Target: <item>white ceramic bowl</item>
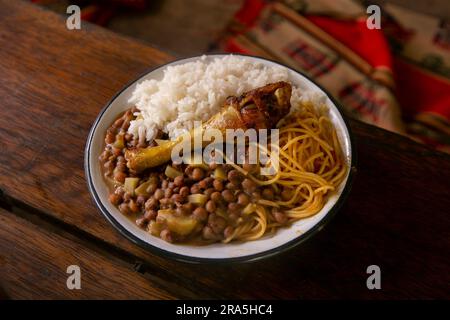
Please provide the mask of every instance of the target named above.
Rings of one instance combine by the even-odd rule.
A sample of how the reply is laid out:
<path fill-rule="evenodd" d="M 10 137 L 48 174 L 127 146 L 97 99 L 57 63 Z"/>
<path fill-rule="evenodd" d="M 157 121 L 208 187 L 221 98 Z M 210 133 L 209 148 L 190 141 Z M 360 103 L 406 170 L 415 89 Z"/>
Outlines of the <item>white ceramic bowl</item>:
<path fill-rule="evenodd" d="M 322 210 L 312 217 L 295 222 L 292 226 L 280 229 L 273 235 L 268 235 L 256 241 L 242 242 L 234 242 L 226 244 L 217 243 L 205 246 L 198 246 L 178 244 L 171 244 L 151 235 L 138 227 L 135 223 L 123 215 L 108 200 L 108 188 L 103 179 L 98 157 L 103 149 L 103 143 L 106 130 L 119 114 L 131 106 L 128 100 L 137 83 L 147 79 L 162 79 L 163 71 L 167 66 L 181 64 L 194 61 L 202 57 L 194 57 L 175 61 L 159 67 L 147 73 L 129 84 L 112 99 L 100 113 L 93 125 L 87 140 L 85 152 L 85 171 L 89 189 L 96 204 L 107 219 L 126 237 L 135 243 L 161 255 L 188 262 L 216 262 L 249 261 L 271 256 L 280 252 L 296 246 L 323 228 L 324 225 L 340 207 L 349 191 L 354 170 L 349 170 L 338 191 L 330 197 Z M 325 96 L 326 103 L 329 108 L 331 119 L 337 129 L 339 139 L 350 169 L 355 166 L 355 153 L 350 131 L 340 110 L 333 99 L 321 88 L 303 74 L 288 68 L 290 83 L 305 89 L 320 92 Z M 239 55 L 244 59 L 248 59 L 268 65 L 280 65 L 279 63 L 256 57 Z M 224 55 L 209 55 L 207 59 L 223 56 Z"/>

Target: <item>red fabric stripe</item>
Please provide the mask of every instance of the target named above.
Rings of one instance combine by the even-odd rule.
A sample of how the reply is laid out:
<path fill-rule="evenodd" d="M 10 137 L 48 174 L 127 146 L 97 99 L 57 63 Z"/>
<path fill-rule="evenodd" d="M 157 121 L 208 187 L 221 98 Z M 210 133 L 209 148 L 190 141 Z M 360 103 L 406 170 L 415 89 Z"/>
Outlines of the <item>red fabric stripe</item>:
<path fill-rule="evenodd" d="M 402 108 L 405 113 L 411 116 L 420 112 L 432 112 L 443 116 L 450 121 L 450 81 L 442 79 L 436 76 L 431 75 L 412 64 L 406 62 L 400 58 L 394 58 L 394 72 L 397 88 L 397 97 Z"/>
<path fill-rule="evenodd" d="M 331 18 L 319 16 L 306 16 L 309 20 L 348 47 L 374 67 L 386 67 L 392 70 L 392 58 L 390 54 L 390 49 L 387 41 L 381 30 L 374 29 L 372 30 L 368 29 L 366 25 L 366 20 L 361 19 L 356 21 L 338 20 Z"/>
<path fill-rule="evenodd" d="M 236 12 L 235 18 L 241 23 L 247 26 L 248 27 L 252 26 L 256 21 L 258 19 L 261 12 L 266 5 L 267 3 L 263 0 L 246 0 L 243 5 L 237 13 Z"/>

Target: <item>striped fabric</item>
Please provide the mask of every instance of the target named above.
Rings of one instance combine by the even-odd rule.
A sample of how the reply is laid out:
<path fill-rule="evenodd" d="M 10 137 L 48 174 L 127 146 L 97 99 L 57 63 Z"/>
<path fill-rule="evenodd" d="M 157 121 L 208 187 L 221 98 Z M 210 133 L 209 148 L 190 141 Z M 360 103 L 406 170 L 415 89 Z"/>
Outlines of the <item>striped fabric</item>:
<path fill-rule="evenodd" d="M 257 55 L 280 61 L 309 75 L 340 101 L 350 116 L 401 134 L 430 145 L 439 150 L 450 152 L 450 23 L 417 13 L 401 7 L 390 5 L 382 7 L 382 17 L 381 30 L 367 28 L 365 8 L 359 2 L 350 0 L 294 0 L 278 1 L 246 0 L 242 8 L 235 16 L 220 44 L 222 50 Z"/>

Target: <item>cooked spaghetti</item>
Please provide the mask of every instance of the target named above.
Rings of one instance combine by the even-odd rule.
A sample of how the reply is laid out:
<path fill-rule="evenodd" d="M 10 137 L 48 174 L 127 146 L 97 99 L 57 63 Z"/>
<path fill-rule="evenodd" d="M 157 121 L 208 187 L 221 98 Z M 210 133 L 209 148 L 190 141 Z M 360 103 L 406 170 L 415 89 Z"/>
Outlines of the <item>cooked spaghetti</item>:
<path fill-rule="evenodd" d="M 311 216 L 319 212 L 323 207 L 329 194 L 336 190 L 346 175 L 347 167 L 337 136 L 335 128 L 328 117 L 314 108 L 311 102 L 301 104 L 297 111 L 287 116 L 278 126 L 280 130 L 279 137 L 279 146 L 272 145 L 270 149 L 273 150 L 277 149 L 279 157 L 279 167 L 277 173 L 273 176 L 266 178 L 249 173 L 233 163 L 232 166 L 250 178 L 260 186 L 269 186 L 274 189 L 275 194 L 281 194 L 281 199 L 260 199 L 254 204 L 250 204 L 243 210 L 247 217 L 224 242 L 230 241 L 234 239 L 245 240 L 255 240 L 283 225 Z M 287 221 L 283 223 L 276 218 L 277 212 L 285 212 Z M 265 150 L 270 154 L 270 150 Z"/>

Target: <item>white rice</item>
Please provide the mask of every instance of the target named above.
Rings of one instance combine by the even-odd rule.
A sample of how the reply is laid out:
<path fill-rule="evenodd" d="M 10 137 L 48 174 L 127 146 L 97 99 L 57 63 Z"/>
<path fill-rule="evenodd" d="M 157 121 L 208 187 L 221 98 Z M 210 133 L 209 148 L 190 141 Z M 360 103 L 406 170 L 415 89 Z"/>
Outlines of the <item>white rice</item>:
<path fill-rule="evenodd" d="M 128 131 L 136 136 L 145 137 L 149 141 L 153 140 L 158 129 L 168 133 L 170 138 L 173 139 L 194 127 L 194 121 L 205 121 L 218 112 L 228 96 L 238 96 L 247 91 L 278 81 L 289 81 L 288 69 L 276 66 L 271 67 L 256 63 L 244 57 L 230 55 L 223 57 L 219 57 L 208 60 L 204 55 L 200 60 L 179 65 L 166 67 L 162 80 L 145 80 L 137 85 L 129 101 L 139 109 L 138 119 L 131 122 L 130 126 Z M 292 102 L 296 102 L 300 98 L 298 90 L 294 87 Z"/>

